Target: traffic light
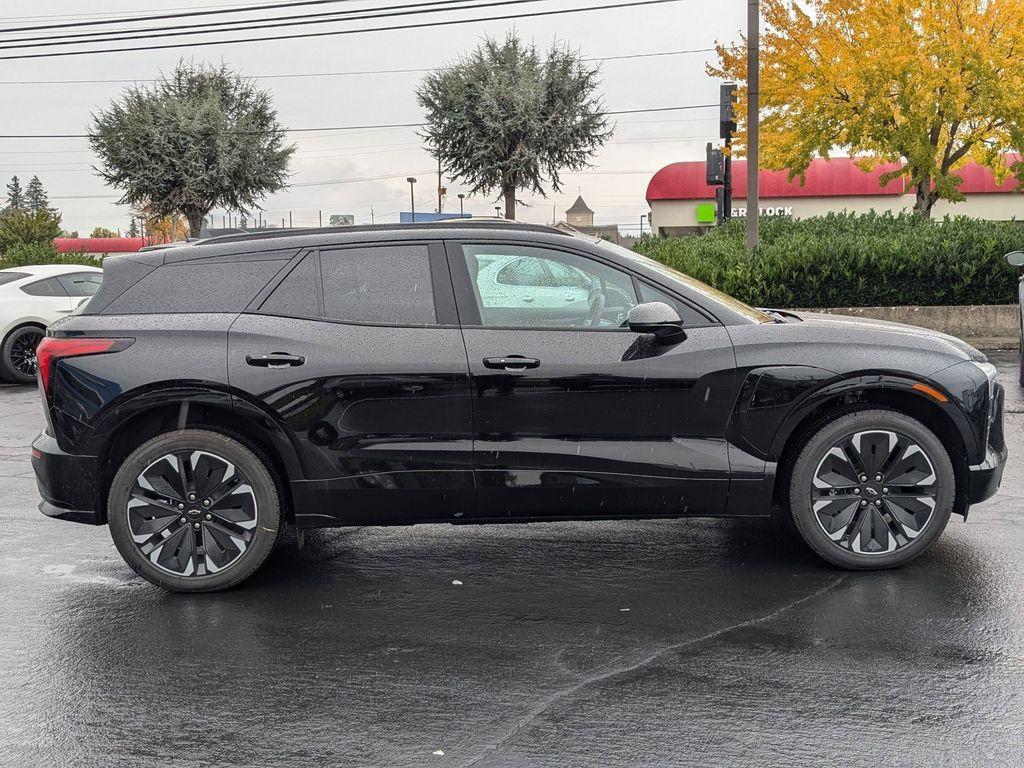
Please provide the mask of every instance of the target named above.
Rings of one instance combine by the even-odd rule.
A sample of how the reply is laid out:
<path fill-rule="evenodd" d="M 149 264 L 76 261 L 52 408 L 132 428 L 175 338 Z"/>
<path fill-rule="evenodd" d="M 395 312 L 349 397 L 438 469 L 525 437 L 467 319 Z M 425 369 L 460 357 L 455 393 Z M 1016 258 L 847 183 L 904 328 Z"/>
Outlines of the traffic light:
<path fill-rule="evenodd" d="M 718 224 L 722 224 L 730 218 L 731 211 L 727 209 L 728 203 L 728 199 L 725 186 L 716 187 L 715 193 L 716 207 L 716 218 Z"/>
<path fill-rule="evenodd" d="M 737 87 L 735 83 L 723 83 L 720 87 L 720 138 L 725 139 L 730 139 L 736 130 L 737 126 L 735 115 L 735 107 L 737 100 Z"/>
<path fill-rule="evenodd" d="M 707 143 L 706 148 L 706 184 L 710 186 L 716 186 L 724 184 L 725 180 L 725 162 L 723 153 L 721 149 L 713 148 L 712 143 Z"/>

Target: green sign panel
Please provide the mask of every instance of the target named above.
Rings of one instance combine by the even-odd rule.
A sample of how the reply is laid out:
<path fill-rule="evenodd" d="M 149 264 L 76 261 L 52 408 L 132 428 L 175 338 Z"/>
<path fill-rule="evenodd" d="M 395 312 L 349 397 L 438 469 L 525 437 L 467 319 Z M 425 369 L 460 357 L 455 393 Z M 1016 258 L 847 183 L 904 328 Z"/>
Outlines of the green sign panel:
<path fill-rule="evenodd" d="M 698 203 L 696 209 L 697 224 L 714 224 L 716 221 L 716 203 L 711 202 L 705 203 Z"/>

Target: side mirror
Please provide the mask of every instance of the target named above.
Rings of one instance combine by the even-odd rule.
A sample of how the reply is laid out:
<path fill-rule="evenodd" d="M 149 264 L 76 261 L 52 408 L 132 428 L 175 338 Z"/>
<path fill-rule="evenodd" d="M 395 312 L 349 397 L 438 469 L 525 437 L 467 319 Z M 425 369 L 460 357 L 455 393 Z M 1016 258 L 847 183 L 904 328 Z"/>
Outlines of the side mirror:
<path fill-rule="evenodd" d="M 1013 251 L 1005 255 L 1006 260 L 1011 266 L 1020 267 L 1024 267 L 1024 251 Z"/>
<path fill-rule="evenodd" d="M 682 326 L 682 322 L 677 312 L 670 306 L 662 302 L 650 302 L 635 305 L 628 314 L 628 328 L 636 333 L 653 334 L 659 344 L 667 345 L 678 344 L 687 338 Z"/>

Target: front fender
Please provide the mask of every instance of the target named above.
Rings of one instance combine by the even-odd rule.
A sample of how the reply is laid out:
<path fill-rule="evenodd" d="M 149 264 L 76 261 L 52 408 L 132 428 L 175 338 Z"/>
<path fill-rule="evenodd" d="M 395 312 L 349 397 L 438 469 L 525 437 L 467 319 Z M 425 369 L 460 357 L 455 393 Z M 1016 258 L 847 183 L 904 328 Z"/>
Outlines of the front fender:
<path fill-rule="evenodd" d="M 829 401 L 835 400 L 855 402 L 859 393 L 883 390 L 897 391 L 923 400 L 940 409 L 948 417 L 960 436 L 969 458 L 974 462 L 983 452 L 972 418 L 966 413 L 960 400 L 950 391 L 940 375 L 933 379 L 904 372 L 882 371 L 865 371 L 841 374 L 810 366 L 773 366 L 752 370 L 748 373 L 729 426 L 729 441 L 752 455 L 769 462 L 777 462 L 795 431 L 807 418 Z M 930 389 L 946 399 L 944 403 L 929 393 Z"/>

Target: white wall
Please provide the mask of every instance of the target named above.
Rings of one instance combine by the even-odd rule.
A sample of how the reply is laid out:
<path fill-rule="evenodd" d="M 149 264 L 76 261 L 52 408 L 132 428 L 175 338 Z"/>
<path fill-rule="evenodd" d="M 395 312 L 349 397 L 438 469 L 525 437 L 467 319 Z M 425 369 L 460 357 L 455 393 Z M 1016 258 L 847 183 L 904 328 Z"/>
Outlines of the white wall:
<path fill-rule="evenodd" d="M 888 211 L 895 212 L 912 210 L 915 200 L 913 195 L 880 195 L 874 196 L 840 197 L 812 197 L 762 198 L 759 202 L 760 209 L 773 208 L 792 209 L 792 217 L 797 218 L 825 215 L 830 212 L 848 211 L 853 213 L 882 212 Z M 960 215 L 993 220 L 1024 219 L 1024 194 L 1004 193 L 992 193 L 971 196 L 959 203 L 940 201 L 934 206 L 932 215 L 936 219 L 946 215 Z M 661 227 L 697 227 L 696 207 L 699 203 L 712 202 L 708 200 L 665 200 L 652 202 L 652 231 L 658 234 Z M 733 208 L 744 208 L 746 200 L 735 200 Z"/>

